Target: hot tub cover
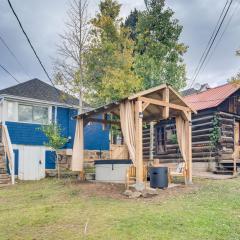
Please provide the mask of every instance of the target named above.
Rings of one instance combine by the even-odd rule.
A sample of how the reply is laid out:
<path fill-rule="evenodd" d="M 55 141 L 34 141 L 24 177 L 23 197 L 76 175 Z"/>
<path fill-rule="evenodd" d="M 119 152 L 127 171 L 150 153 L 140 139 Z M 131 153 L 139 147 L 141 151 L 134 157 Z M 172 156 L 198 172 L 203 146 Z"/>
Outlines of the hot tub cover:
<path fill-rule="evenodd" d="M 94 161 L 95 165 L 106 164 L 132 164 L 132 160 L 122 159 L 118 160 L 120 159 L 113 160 L 115 159 L 110 159 L 112 160 L 96 160 Z"/>

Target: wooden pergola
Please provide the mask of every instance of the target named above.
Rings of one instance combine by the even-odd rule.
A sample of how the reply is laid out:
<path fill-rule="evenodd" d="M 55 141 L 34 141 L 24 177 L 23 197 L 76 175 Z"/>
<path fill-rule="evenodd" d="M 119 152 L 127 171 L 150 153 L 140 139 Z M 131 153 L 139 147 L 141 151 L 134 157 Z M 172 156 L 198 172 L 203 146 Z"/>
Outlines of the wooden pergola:
<path fill-rule="evenodd" d="M 196 113 L 171 86 L 164 84 L 159 86 L 140 92 L 120 101 L 109 104 L 79 115 L 77 117 L 77 124 L 73 151 L 72 166 L 72 171 L 83 171 L 83 164 L 84 142 L 83 129 L 86 124 L 90 122 L 96 122 L 104 124 L 116 124 L 121 126 L 124 138 L 127 144 L 131 159 L 136 167 L 136 176 L 137 184 L 143 184 L 143 149 L 142 142 L 143 136 L 142 132 L 144 122 L 148 123 L 154 121 L 160 121 L 166 119 L 176 118 L 180 120 L 179 131 L 177 134 L 181 135 L 178 142 L 180 141 L 179 145 L 181 145 L 180 149 L 185 159 L 187 176 L 187 183 L 192 183 L 192 137 L 191 116 L 192 112 Z M 108 120 L 107 114 L 119 115 L 120 121 L 116 121 Z M 98 116 L 104 116 L 101 118 Z"/>

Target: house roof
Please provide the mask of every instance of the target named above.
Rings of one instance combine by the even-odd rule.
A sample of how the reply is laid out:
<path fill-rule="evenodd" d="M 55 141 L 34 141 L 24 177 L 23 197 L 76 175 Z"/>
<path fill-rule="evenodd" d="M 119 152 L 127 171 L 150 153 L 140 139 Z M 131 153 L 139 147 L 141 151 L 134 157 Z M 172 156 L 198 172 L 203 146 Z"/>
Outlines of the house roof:
<path fill-rule="evenodd" d="M 190 106 L 198 111 L 201 110 L 216 107 L 220 104 L 240 88 L 240 86 L 239 86 L 235 84 L 229 83 L 224 85 L 209 89 L 203 92 L 197 93 L 184 97 L 184 99 Z"/>
<path fill-rule="evenodd" d="M 199 89 L 194 88 L 190 88 L 182 91 L 180 92 L 182 96 L 186 96 L 201 92 L 205 91 L 210 88 L 208 84 L 206 82 L 205 84 L 199 85 Z"/>
<path fill-rule="evenodd" d="M 50 85 L 45 82 L 36 78 L 31 80 L 30 80 L 16 85 L 11 87 L 0 90 L 0 95 L 6 94 L 7 95 L 34 99 L 46 101 L 58 103 L 77 106 L 79 103 L 78 99 Z"/>

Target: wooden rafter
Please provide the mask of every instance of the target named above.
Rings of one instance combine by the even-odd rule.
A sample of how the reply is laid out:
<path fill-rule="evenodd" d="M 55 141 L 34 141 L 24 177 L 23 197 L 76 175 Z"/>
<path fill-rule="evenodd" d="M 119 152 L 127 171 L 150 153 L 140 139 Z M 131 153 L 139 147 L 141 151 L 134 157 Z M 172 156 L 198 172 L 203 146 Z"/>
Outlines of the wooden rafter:
<path fill-rule="evenodd" d="M 181 106 L 176 104 L 164 102 L 164 101 L 154 99 L 150 98 L 143 97 L 139 97 L 139 101 L 140 100 L 144 102 L 148 102 L 148 103 L 164 107 L 168 107 L 176 110 L 185 111 L 187 112 L 192 111 L 187 107 Z"/>
<path fill-rule="evenodd" d="M 143 102 L 142 111 L 143 111 L 151 104 L 146 102 L 144 104 Z"/>
<path fill-rule="evenodd" d="M 164 102 L 169 104 L 169 88 L 165 88 L 163 91 L 163 100 Z M 169 118 L 169 105 L 167 106 L 165 106 L 163 110 L 163 118 L 165 119 Z"/>
<path fill-rule="evenodd" d="M 120 121 L 109 120 L 103 119 L 91 118 L 87 118 L 83 120 L 85 121 L 84 122 L 88 123 L 89 122 L 95 122 L 105 124 L 116 125 L 120 125 Z"/>

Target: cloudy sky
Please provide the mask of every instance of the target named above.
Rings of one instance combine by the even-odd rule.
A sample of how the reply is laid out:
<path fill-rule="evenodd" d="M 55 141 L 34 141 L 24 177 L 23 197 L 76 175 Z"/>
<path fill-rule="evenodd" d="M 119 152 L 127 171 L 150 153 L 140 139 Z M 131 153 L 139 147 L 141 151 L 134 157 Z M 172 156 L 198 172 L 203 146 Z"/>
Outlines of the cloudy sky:
<path fill-rule="evenodd" d="M 66 12 L 68 8 L 68 0 L 20 0 L 11 0 L 12 4 L 21 20 L 23 25 L 47 70 L 52 74 L 52 60 L 56 55 L 56 45 L 59 41 L 59 33 L 63 32 L 66 18 Z M 196 0 L 192 1 L 186 0 L 167 0 L 167 6 L 171 7 L 175 12 L 175 17 L 178 18 L 183 28 L 181 41 L 190 47 L 184 57 L 187 68 L 187 76 L 190 80 L 204 50 L 217 21 L 226 0 Z M 222 29 L 224 34 L 221 40 L 216 47 L 213 47 L 213 52 L 204 69 L 198 77 L 197 82 L 202 83 L 208 82 L 212 87 L 224 83 L 233 75 L 240 70 L 240 57 L 235 56 L 236 49 L 240 48 L 240 0 L 233 0 L 233 4 L 225 23 Z M 7 43 L 24 67 L 20 67 L 2 43 L 0 41 L 0 64 L 7 68 L 18 80 L 22 82 L 35 77 L 47 81 L 46 77 L 43 72 L 19 27 L 7 3 L 7 0 L 0 0 L 0 35 Z M 126 17 L 132 8 L 144 9 L 144 0 L 118 0 L 122 5 L 121 13 L 122 17 Z M 12 78 L 0 69 L 0 89 L 17 84 Z M 97 0 L 90 0 L 90 13 L 92 16 L 96 13 L 99 1 Z"/>

